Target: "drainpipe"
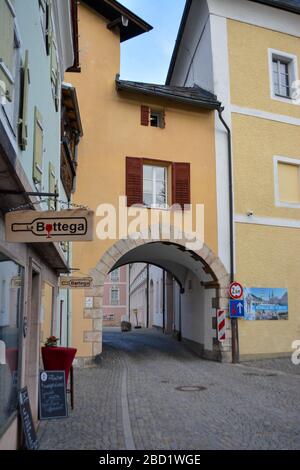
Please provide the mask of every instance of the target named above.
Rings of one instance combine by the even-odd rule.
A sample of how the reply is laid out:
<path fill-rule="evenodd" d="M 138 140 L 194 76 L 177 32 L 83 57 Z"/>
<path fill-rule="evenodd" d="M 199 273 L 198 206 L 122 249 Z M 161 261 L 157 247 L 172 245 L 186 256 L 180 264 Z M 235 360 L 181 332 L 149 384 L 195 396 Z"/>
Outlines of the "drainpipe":
<path fill-rule="evenodd" d="M 216 110 L 218 111 L 219 118 L 225 128 L 227 132 L 228 158 L 228 172 L 229 194 L 229 216 L 230 226 L 229 230 L 230 236 L 230 282 L 234 282 L 234 223 L 233 216 L 234 218 L 233 207 L 233 192 L 232 157 L 231 132 L 229 127 L 222 116 L 222 112 L 224 111 L 224 107 L 220 107 Z M 239 363 L 239 349 L 238 326 L 238 319 L 233 319 L 232 317 L 231 321 L 232 339 L 232 363 Z"/>
<path fill-rule="evenodd" d="M 130 317 L 131 299 L 131 281 L 130 277 L 131 271 L 131 266 L 129 263 L 128 268 L 128 322 L 130 322 Z"/>
<path fill-rule="evenodd" d="M 146 327 L 149 328 L 149 264 L 147 264 L 147 273 L 146 296 L 146 313 L 147 317 L 146 322 Z"/>
<path fill-rule="evenodd" d="M 163 270 L 163 333 L 165 333 L 165 309 L 166 299 L 165 290 L 166 286 L 165 277 L 165 270 Z"/>

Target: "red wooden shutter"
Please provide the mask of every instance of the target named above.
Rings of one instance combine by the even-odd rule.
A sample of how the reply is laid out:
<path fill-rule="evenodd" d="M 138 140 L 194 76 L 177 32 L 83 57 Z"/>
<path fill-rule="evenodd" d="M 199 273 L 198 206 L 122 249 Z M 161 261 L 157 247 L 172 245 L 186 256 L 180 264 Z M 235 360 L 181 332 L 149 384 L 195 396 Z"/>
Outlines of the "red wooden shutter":
<path fill-rule="evenodd" d="M 149 124 L 149 121 L 150 111 L 149 107 L 141 105 L 141 125 L 146 126 L 150 125 Z"/>
<path fill-rule="evenodd" d="M 172 163 L 172 204 L 180 204 L 183 209 L 183 204 L 190 204 L 190 163 Z"/>
<path fill-rule="evenodd" d="M 127 203 L 128 207 L 134 204 L 143 204 L 143 162 L 142 158 L 126 157 L 126 189 Z"/>

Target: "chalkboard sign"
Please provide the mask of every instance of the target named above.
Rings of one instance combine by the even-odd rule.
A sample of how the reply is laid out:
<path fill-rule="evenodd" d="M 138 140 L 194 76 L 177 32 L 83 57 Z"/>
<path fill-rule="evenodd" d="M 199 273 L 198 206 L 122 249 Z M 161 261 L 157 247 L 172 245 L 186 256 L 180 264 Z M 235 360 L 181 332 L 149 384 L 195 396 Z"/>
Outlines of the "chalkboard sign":
<path fill-rule="evenodd" d="M 30 450 L 38 450 L 38 443 L 34 425 L 33 422 L 30 404 L 29 398 L 28 391 L 27 387 L 25 387 L 19 391 L 19 404 L 22 423 L 23 430 L 25 439 L 26 448 Z"/>
<path fill-rule="evenodd" d="M 59 418 L 67 417 L 68 415 L 66 394 L 65 371 L 40 371 L 39 404 L 39 416 L 40 420 Z"/>

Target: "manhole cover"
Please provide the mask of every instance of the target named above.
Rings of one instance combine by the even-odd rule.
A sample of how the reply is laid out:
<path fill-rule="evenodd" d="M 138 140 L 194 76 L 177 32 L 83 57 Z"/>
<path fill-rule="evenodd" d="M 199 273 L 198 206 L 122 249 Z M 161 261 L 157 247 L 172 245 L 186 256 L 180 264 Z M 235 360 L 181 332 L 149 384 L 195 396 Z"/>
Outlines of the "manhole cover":
<path fill-rule="evenodd" d="M 193 386 L 189 385 L 191 386 L 180 386 L 175 388 L 176 390 L 185 392 L 189 392 L 202 391 L 206 390 L 206 387 L 197 385 Z"/>

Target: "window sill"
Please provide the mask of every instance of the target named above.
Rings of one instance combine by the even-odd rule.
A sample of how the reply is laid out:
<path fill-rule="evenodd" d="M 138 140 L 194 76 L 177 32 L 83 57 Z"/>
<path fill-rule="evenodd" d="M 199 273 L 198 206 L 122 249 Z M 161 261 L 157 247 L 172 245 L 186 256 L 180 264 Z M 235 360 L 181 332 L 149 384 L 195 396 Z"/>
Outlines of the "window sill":
<path fill-rule="evenodd" d="M 168 211 L 170 210 L 170 206 L 169 205 L 163 206 L 159 207 L 161 206 L 151 205 L 142 205 L 142 208 L 149 209 L 161 210 Z"/>
<path fill-rule="evenodd" d="M 277 95 L 272 92 L 271 97 L 271 99 L 277 101 L 288 104 L 293 105 L 298 105 L 300 104 L 296 101 L 298 100 L 293 100 L 292 98 L 288 98 L 280 95 Z"/>

